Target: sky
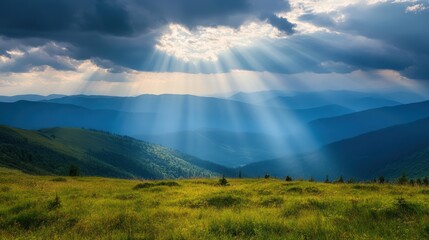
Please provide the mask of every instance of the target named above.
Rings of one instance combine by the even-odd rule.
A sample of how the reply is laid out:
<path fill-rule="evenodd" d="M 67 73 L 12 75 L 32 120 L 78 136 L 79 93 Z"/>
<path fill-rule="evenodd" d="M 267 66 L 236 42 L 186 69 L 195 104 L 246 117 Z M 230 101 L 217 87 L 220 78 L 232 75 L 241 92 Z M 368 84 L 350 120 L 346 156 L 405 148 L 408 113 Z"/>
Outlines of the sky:
<path fill-rule="evenodd" d="M 36 0 L 1 0 L 0 5 L 0 95 L 35 94 L 77 94 L 136 95 L 147 93 L 157 94 L 170 93 L 204 95 L 226 95 L 241 91 L 283 90 L 288 91 L 315 91 L 343 89 L 364 91 L 407 90 L 422 94 L 427 93 L 429 78 L 429 0 L 254 0 Z"/>

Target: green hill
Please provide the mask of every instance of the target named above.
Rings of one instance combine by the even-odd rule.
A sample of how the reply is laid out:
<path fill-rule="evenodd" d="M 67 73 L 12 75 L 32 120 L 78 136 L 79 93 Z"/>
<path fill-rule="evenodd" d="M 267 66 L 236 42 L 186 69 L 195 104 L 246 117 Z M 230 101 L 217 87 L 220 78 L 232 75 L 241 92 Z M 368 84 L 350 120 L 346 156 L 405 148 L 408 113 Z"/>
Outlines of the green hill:
<path fill-rule="evenodd" d="M 231 175 L 233 170 L 183 154 L 174 150 L 134 139 L 129 137 L 121 136 L 98 131 L 70 128 L 55 128 L 32 131 L 0 126 L 0 165 L 21 170 L 28 173 L 37 174 L 68 175 L 71 164 L 77 166 L 81 175 L 126 178 L 141 178 L 152 179 L 175 178 L 208 177 L 224 174 Z"/>

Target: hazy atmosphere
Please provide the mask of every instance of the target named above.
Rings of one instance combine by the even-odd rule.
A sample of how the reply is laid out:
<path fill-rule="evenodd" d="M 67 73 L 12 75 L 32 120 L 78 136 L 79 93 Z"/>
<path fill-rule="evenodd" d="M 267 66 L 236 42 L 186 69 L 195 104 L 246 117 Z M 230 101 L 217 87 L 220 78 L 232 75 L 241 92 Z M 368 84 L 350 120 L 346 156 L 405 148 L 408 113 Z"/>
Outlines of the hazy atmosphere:
<path fill-rule="evenodd" d="M 427 88 L 429 53 L 427 23 L 429 16 L 429 5 L 428 1 L 351 0 L 343 1 L 277 0 L 261 1 L 255 0 L 155 1 L 88 0 L 84 1 L 66 0 L 59 1 L 43 0 L 30 2 L 22 0 L 4 0 L 0 4 L 0 94 L 6 95 L 29 94 L 77 94 L 128 95 L 173 93 L 202 95 L 215 94 L 228 94 L 239 91 L 281 90 L 288 91 L 299 91 L 335 89 L 362 90 L 407 90 L 419 93 L 426 92 Z"/>
<path fill-rule="evenodd" d="M 429 0 L 46 0 L 0 0 L 0 239 L 386 239 L 429 239 Z"/>

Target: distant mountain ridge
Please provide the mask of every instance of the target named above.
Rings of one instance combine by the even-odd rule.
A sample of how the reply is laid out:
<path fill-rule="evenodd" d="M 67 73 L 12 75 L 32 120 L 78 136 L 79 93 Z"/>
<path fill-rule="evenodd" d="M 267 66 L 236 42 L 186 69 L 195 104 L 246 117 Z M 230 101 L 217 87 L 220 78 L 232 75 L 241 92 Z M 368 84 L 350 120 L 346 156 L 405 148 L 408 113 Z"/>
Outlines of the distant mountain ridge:
<path fill-rule="evenodd" d="M 290 153 L 290 150 L 285 148 L 282 143 L 283 139 L 280 139 L 274 136 L 258 133 L 241 133 L 218 130 L 219 129 L 198 129 L 200 130 L 178 132 L 172 133 L 152 135 L 143 135 L 135 136 L 136 138 L 170 147 L 194 156 L 220 164 L 231 167 L 236 167 L 253 162 L 264 160 L 270 158 L 280 157 Z"/>
<path fill-rule="evenodd" d="M 361 134 L 388 127 L 406 123 L 429 117 L 429 101 L 414 103 L 395 106 L 373 109 L 344 115 L 335 117 L 326 118 L 315 120 L 309 123 L 309 128 L 319 143 L 324 144 L 360 135 Z"/>
<path fill-rule="evenodd" d="M 91 97 L 73 96 L 38 102 L 19 101 L 12 103 L 0 103 L 0 124 L 8 125 L 22 128 L 35 129 L 62 126 L 91 128 L 128 135 L 151 134 L 159 134 L 171 132 L 185 131 L 206 128 L 237 132 L 256 132 L 270 134 L 284 135 L 296 130 L 306 122 L 322 117 L 335 116 L 350 113 L 350 110 L 337 106 L 327 106 L 320 108 L 297 110 L 291 110 L 260 107 L 249 104 L 219 99 L 191 96 L 166 95 L 160 96 L 150 95 L 134 98 L 102 97 Z"/>
<path fill-rule="evenodd" d="M 0 102 L 14 102 L 23 100 L 28 101 L 34 101 L 51 100 L 57 98 L 65 97 L 65 95 L 57 94 L 53 94 L 45 96 L 33 94 L 26 94 L 28 95 L 24 95 L 6 96 L 0 96 Z"/>
<path fill-rule="evenodd" d="M 292 175 L 295 177 L 316 177 L 321 180 L 327 175 L 331 176 L 331 179 L 342 176 L 349 178 L 368 179 L 382 175 L 390 177 L 397 177 L 403 173 L 413 177 L 421 177 L 429 175 L 429 152 L 429 118 L 425 118 L 414 122 L 390 127 L 371 132 L 352 138 L 331 143 L 312 153 L 286 158 L 282 158 L 250 164 L 242 168 L 243 173 L 252 176 L 260 176 L 266 172 L 276 176 L 283 177 L 286 175 Z"/>

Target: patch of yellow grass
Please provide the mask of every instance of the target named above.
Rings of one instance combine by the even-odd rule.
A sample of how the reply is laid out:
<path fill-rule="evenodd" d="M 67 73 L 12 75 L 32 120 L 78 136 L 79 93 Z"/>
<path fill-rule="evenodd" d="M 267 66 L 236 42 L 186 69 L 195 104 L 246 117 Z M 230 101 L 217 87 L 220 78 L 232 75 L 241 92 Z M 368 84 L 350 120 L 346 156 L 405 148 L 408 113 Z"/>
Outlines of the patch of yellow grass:
<path fill-rule="evenodd" d="M 190 179 L 173 181 L 178 185 L 170 182 L 153 181 L 134 189 L 142 181 L 86 177 L 72 178 L 68 177 L 60 178 L 52 176 L 33 176 L 0 167 L 0 239 L 429 239 L 429 199 L 428 188 L 416 186 L 408 186 L 372 184 L 329 184 L 300 181 L 290 182 L 273 179 L 228 179 L 230 186 L 219 186 L 216 179 Z M 61 204 L 52 203 L 57 195 Z"/>

